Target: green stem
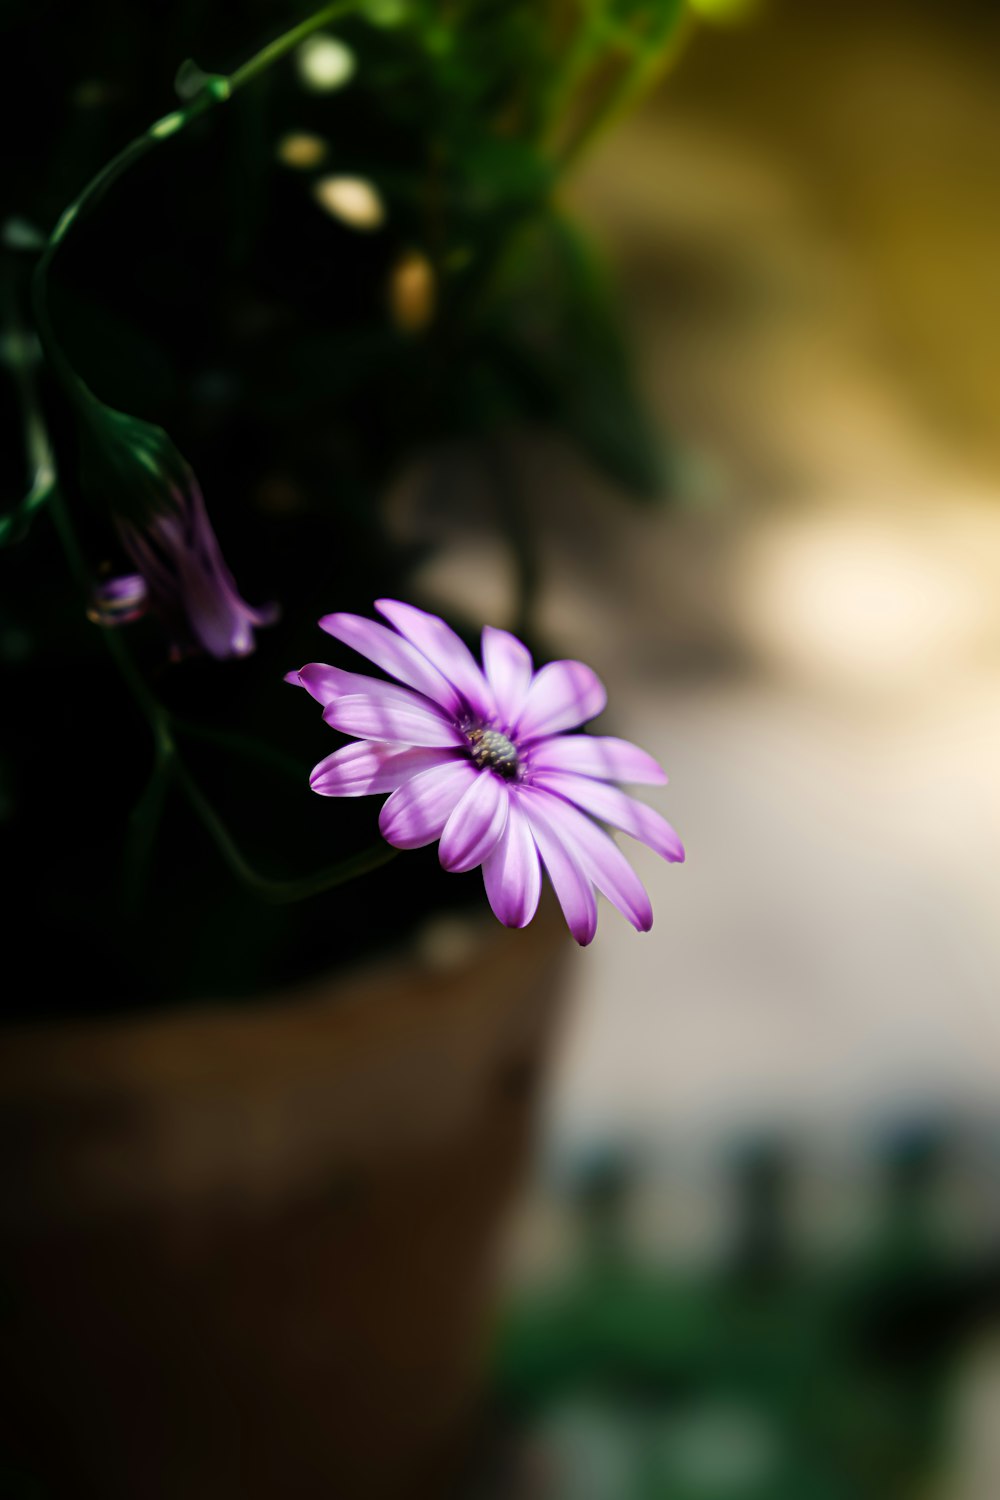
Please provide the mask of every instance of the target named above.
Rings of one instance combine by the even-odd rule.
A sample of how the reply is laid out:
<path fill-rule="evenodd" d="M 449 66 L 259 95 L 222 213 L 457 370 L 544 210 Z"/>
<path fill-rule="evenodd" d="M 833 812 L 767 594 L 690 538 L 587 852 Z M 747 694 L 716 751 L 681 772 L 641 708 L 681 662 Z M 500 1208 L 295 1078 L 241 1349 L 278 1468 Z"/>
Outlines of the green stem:
<path fill-rule="evenodd" d="M 150 729 L 158 756 L 169 758 L 175 751 L 168 715 L 151 692 L 121 639 L 113 629 L 103 629 L 100 635 Z M 91 588 L 91 575 L 78 542 L 62 493 L 56 488 L 49 503 L 66 558 L 82 598 L 88 599 Z"/>
<path fill-rule="evenodd" d="M 627 67 L 559 154 L 558 162 L 561 172 L 569 170 L 589 147 L 643 97 L 675 62 L 684 48 L 693 29 L 693 17 L 686 5 L 682 5 L 643 46 L 631 66 Z"/>
<path fill-rule="evenodd" d="M 267 45 L 230 75 L 227 80 L 230 94 L 250 82 L 316 31 L 356 10 L 358 6 L 358 0 L 338 0 L 338 3 L 329 4 Z"/>
<path fill-rule="evenodd" d="M 189 733 L 199 733 L 194 725 L 173 725 L 171 717 L 150 692 L 123 643 L 113 629 L 103 629 L 100 635 L 148 724 L 153 737 L 156 757 L 150 781 L 133 814 L 133 829 L 136 835 L 134 858 L 141 867 L 147 853 L 144 847 L 160 814 L 168 780 L 173 779 L 208 832 L 222 858 L 237 878 L 264 900 L 277 903 L 294 902 L 319 893 L 381 867 L 395 857 L 397 851 L 387 844 L 374 846 L 311 875 L 289 880 L 279 880 L 263 876 L 249 864 L 180 756 L 174 736 L 175 727 Z M 61 494 L 57 490 L 52 497 L 52 512 L 70 569 L 85 598 L 90 587 L 90 576 Z M 212 730 L 201 731 L 202 738 L 220 739 Z"/>
<path fill-rule="evenodd" d="M 523 487 L 519 481 L 512 455 L 502 437 L 495 437 L 488 445 L 486 459 L 487 473 L 495 494 L 501 522 L 506 534 L 516 575 L 516 601 L 514 629 L 519 636 L 532 637 L 541 576 L 541 566 L 536 537 Z"/>
<path fill-rule="evenodd" d="M 56 484 L 55 466 L 41 409 L 34 373 L 40 354 L 35 337 L 24 332 L 16 318 L 16 310 L 12 309 L 8 324 L 7 343 L 8 359 L 12 369 L 22 412 L 25 448 L 31 488 L 11 512 L 0 518 L 0 547 L 18 541 L 24 536 L 33 514 L 51 499 Z M 14 301 L 13 285 L 10 302 Z"/>
<path fill-rule="evenodd" d="M 600 9 L 591 4 L 586 17 L 575 31 L 573 38 L 564 52 L 560 66 L 554 70 L 541 107 L 540 132 L 543 138 L 550 133 L 566 110 L 577 88 L 589 69 L 601 42 L 603 16 Z"/>
<path fill-rule="evenodd" d="M 392 860 L 398 852 L 388 844 L 380 844 L 308 876 L 290 880 L 279 880 L 263 876 L 248 863 L 226 827 L 182 762 L 175 758 L 174 775 L 219 852 L 237 878 L 263 899 L 273 903 L 286 904 L 318 894 L 378 868 Z"/>
<path fill-rule="evenodd" d="M 118 178 L 149 151 L 246 86 L 320 28 L 357 9 L 357 0 L 336 0 L 275 39 L 227 77 L 212 77 L 190 103 L 154 122 L 144 133 L 130 142 L 92 178 L 63 213 L 47 241 L 32 280 L 32 299 L 39 336 L 50 364 L 78 408 L 86 409 L 98 400 L 67 359 L 54 328 L 48 303 L 48 280 L 53 261 L 73 226 L 88 216 Z M 134 857 L 142 867 L 148 859 L 149 844 L 160 816 L 167 786 L 171 776 L 182 789 L 233 873 L 266 900 L 285 902 L 301 899 L 375 869 L 395 856 L 396 851 L 383 844 L 312 875 L 287 882 L 261 876 L 248 863 L 177 752 L 170 716 L 150 691 L 122 641 L 113 630 L 104 630 L 101 637 L 151 731 L 156 756 L 149 783 L 133 813 Z M 64 501 L 57 488 L 45 428 L 26 364 L 14 362 L 24 400 L 26 441 L 36 477 L 32 491 L 13 516 L 0 523 L 0 543 L 38 506 L 50 498 L 59 535 L 71 571 L 84 598 L 89 595 L 91 580 Z M 229 737 L 188 724 L 176 725 L 183 732 L 232 747 Z M 264 750 L 263 755 L 289 769 L 287 761 Z"/>
<path fill-rule="evenodd" d="M 359 0 L 336 0 L 272 41 L 228 76 L 209 77 L 203 89 L 190 103 L 158 119 L 141 135 L 132 140 L 93 177 L 62 214 L 45 247 L 34 274 L 32 286 L 33 309 L 47 358 L 74 401 L 83 407 L 96 398 L 68 361 L 55 332 L 48 306 L 48 278 L 53 259 L 73 226 L 88 216 L 114 182 L 149 151 L 187 126 L 194 120 L 230 98 L 321 27 L 356 10 Z"/>
<path fill-rule="evenodd" d="M 155 839 L 161 822 L 173 769 L 173 753 L 157 752 L 147 786 L 131 811 L 122 869 L 125 901 L 127 908 L 133 912 L 138 912 L 145 891 L 153 854 Z"/>
<path fill-rule="evenodd" d="M 294 779 L 301 787 L 303 774 L 301 765 L 291 756 L 267 744 L 251 740 L 240 734 L 200 725 L 172 714 L 171 723 L 175 733 L 213 745 L 220 749 L 257 760 Z"/>

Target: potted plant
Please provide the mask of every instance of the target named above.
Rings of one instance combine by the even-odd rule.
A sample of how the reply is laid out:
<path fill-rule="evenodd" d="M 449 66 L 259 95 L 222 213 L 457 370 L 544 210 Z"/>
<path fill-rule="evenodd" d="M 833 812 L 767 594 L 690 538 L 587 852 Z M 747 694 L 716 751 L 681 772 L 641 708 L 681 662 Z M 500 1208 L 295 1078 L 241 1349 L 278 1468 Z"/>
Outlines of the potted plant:
<path fill-rule="evenodd" d="M 529 511 L 507 460 L 510 433 L 529 420 L 563 431 L 634 489 L 650 493 L 661 479 L 656 443 L 635 394 L 604 271 L 557 199 L 562 176 L 590 140 L 646 87 L 677 43 L 680 3 L 469 6 L 346 0 L 295 22 L 226 74 L 181 67 L 175 105 L 148 123 L 165 57 L 231 54 L 230 16 L 114 17 L 94 0 L 53 36 L 34 11 L 7 21 L 37 85 L 33 132 L 12 184 L 19 214 L 6 223 L 8 487 L 24 454 L 30 489 L 0 520 L 7 725 L 0 768 L 11 891 L 6 910 L 10 967 L 0 1093 L 9 1156 L 3 1270 L 7 1305 L 6 1491 L 113 1495 L 442 1494 L 467 1435 L 493 1232 L 528 1139 L 534 1084 L 550 1033 L 566 922 L 580 942 L 593 936 L 596 885 L 642 929 L 651 919 L 641 888 L 601 824 L 620 827 L 680 859 L 673 830 L 618 785 L 661 775 L 643 751 L 579 729 L 603 707 L 603 688 L 579 662 L 531 663 L 537 573 Z M 392 542 L 380 503 L 392 481 L 457 443 L 488 476 L 517 586 L 510 620 L 447 622 L 408 601 L 413 552 Z M 544 866 L 559 899 L 536 918 Z M 481 661 L 466 636 L 486 623 Z M 248 4 L 245 31 L 265 28 Z"/>

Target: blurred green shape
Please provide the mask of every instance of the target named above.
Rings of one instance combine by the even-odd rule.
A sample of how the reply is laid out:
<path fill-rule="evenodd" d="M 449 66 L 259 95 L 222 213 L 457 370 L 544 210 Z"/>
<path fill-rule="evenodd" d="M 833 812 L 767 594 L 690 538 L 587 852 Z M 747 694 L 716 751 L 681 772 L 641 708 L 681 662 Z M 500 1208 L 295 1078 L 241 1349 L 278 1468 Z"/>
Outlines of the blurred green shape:
<path fill-rule="evenodd" d="M 553 209 L 533 228 L 498 295 L 491 326 L 498 363 L 508 374 L 519 415 L 559 430 L 601 471 L 632 496 L 645 500 L 661 495 L 667 485 L 669 469 L 660 436 L 639 391 L 611 278 L 594 249 L 577 227 Z"/>

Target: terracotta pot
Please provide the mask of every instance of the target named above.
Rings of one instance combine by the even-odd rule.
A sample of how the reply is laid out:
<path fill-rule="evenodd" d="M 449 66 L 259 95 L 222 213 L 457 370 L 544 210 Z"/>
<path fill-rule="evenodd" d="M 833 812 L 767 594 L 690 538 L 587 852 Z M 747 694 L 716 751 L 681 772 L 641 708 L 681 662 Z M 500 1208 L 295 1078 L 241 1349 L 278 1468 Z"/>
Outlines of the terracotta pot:
<path fill-rule="evenodd" d="M 0 1470 L 3 1493 L 138 1500 L 281 1496 L 442 1497 L 462 1464 L 480 1388 L 498 1230 L 528 1150 L 537 1080 L 552 1033 L 565 929 L 545 911 L 523 934 L 492 927 L 444 929 L 420 961 L 385 966 L 256 1005 L 74 1024 L 9 1034 L 0 1047 L 0 1105 L 7 1159 L 2 1207 L 3 1343 L 8 1388 L 0 1421 L 7 1428 Z"/>

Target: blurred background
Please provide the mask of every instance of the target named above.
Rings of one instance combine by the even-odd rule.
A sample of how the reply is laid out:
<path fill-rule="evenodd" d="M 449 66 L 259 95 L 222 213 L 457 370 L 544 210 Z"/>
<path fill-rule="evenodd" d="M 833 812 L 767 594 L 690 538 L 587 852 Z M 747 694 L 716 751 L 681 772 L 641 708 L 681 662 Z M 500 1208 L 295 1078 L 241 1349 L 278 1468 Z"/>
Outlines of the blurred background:
<path fill-rule="evenodd" d="M 544 421 L 503 433 L 504 456 L 534 523 L 530 588 L 539 640 L 592 664 L 611 689 L 608 728 L 640 743 L 665 764 L 672 783 L 649 796 L 685 838 L 687 864 L 668 868 L 641 847 L 628 850 L 653 895 L 656 927 L 639 937 L 605 905 L 593 947 L 567 953 L 564 1000 L 530 1168 L 503 1236 L 495 1314 L 478 1356 L 488 1389 L 461 1493 L 471 1500 L 987 1500 L 1000 1494 L 1000 417 L 998 250 L 1000 246 L 1000 13 L 990 0 L 845 0 L 836 6 L 781 0 L 690 0 L 690 24 L 656 90 L 584 154 L 559 194 L 612 268 L 647 416 L 664 454 L 662 495 L 635 506 Z M 434 474 L 386 463 L 409 443 L 361 386 L 358 448 L 316 426 L 320 399 L 341 400 L 336 371 L 311 409 L 285 410 L 253 437 L 253 403 L 201 377 L 228 337 L 210 329 L 176 382 L 147 359 L 142 399 L 166 405 L 219 495 L 235 461 L 266 537 L 301 513 L 338 463 L 346 476 L 351 544 L 373 549 L 353 490 L 388 483 L 383 523 L 419 601 L 472 624 L 518 622 L 526 585 L 497 536 L 495 500 L 460 431 L 437 432 Z M 358 337 L 345 358 L 399 375 L 390 415 L 420 363 Z M 111 397 L 127 331 L 113 329 L 108 347 L 86 356 Z M 346 558 L 310 576 L 308 599 L 326 597 L 332 578 L 371 597 Z M 435 918 L 419 940 L 445 962 L 458 930 Z M 152 273 L 140 289 L 167 328 L 171 297 Z M 273 324 L 239 323 L 265 365 Z M 318 255 L 303 268 L 305 309 L 326 272 Z M 326 206 L 334 219 L 374 210 L 357 199 Z M 260 653 L 273 677 L 288 639 Z M 258 599 L 270 575 L 248 562 Z M 348 281 L 337 316 L 354 317 Z"/>
<path fill-rule="evenodd" d="M 535 1177 L 514 1232 L 497 1374 L 501 1410 L 516 1430 L 516 1494 L 597 1497 L 929 1496 L 978 1500 L 1000 1493 L 1000 923 L 1000 445 L 1000 372 L 997 368 L 1000 123 L 994 73 L 1000 18 L 990 5 L 772 3 L 698 32 L 655 99 L 594 152 L 573 187 L 580 210 L 605 242 L 623 281 L 644 387 L 671 442 L 677 503 L 670 512 L 613 519 L 586 475 L 546 486 L 545 622 L 613 681 L 619 728 L 663 757 L 672 786 L 656 799 L 685 835 L 689 863 L 678 871 L 638 853 L 658 914 L 649 939 L 606 916 L 593 949 L 577 957 Z M 472 541 L 433 577 L 466 599 L 477 559 L 486 591 L 493 577 Z M 584 503 L 587 525 L 566 525 L 568 509 Z"/>

